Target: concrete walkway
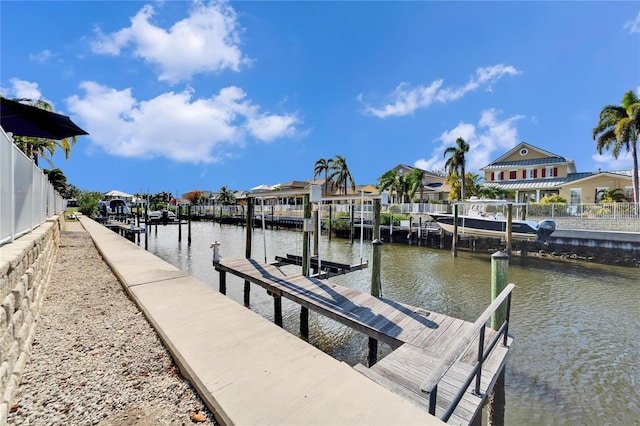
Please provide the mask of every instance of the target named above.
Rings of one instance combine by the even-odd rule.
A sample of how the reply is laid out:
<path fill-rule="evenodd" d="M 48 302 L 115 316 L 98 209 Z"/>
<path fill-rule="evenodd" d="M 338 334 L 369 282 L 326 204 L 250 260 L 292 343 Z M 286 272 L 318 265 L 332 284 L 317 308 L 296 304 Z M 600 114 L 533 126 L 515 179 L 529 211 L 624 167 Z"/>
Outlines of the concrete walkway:
<path fill-rule="evenodd" d="M 82 216 L 81 222 L 92 237 L 99 251 L 153 326 L 180 368 L 221 423 L 247 425 L 324 425 L 443 424 L 440 420 L 429 415 L 426 411 L 378 385 L 346 364 L 333 358 L 199 281 L 92 220 Z"/>

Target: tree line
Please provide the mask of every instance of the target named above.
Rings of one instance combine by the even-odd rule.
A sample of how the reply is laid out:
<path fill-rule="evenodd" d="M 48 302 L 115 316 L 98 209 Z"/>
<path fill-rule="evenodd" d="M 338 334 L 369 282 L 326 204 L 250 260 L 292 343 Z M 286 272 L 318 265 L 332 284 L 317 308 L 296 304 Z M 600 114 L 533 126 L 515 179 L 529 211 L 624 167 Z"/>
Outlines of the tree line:
<path fill-rule="evenodd" d="M 640 131 L 640 100 L 636 92 L 630 90 L 624 94 L 620 105 L 606 105 L 601 109 L 597 125 L 592 129 L 592 137 L 596 142 L 596 148 L 599 154 L 609 150 L 616 160 L 623 151 L 630 154 L 633 162 L 632 175 L 634 203 L 639 201 L 638 153 L 637 148 Z M 80 193 L 79 189 L 70 184 L 61 169 L 55 167 L 52 160 L 54 153 L 59 149 L 63 151 L 67 161 L 70 157 L 71 149 L 77 142 L 76 137 L 54 140 L 37 137 L 14 135 L 13 140 L 15 145 L 38 165 L 40 159 L 45 159 L 53 168 L 43 170 L 54 187 L 65 198 L 78 198 Z M 483 187 L 479 184 L 480 176 L 466 171 L 466 156 L 470 148 L 469 144 L 462 138 L 457 138 L 456 145 L 444 149 L 446 180 L 451 186 L 449 200 L 462 199 L 474 195 L 486 196 L 492 198 L 511 195 L 496 188 Z M 387 190 L 392 191 L 396 202 L 404 202 L 406 197 L 412 201 L 417 193 L 421 202 L 425 188 L 424 182 L 424 171 L 414 168 L 406 175 L 400 175 L 394 170 L 388 171 L 378 178 L 377 187 L 380 192 Z M 333 158 L 321 158 L 314 163 L 314 178 L 324 175 L 324 194 L 329 190 L 329 185 L 346 195 L 349 188 L 354 192 L 356 184 L 347 164 L 346 158 L 338 154 Z M 234 193 L 223 185 L 216 197 L 221 204 L 231 204 L 235 202 Z M 53 112 L 53 105 L 43 100 L 37 100 L 20 98 L 13 100 Z M 192 191 L 184 195 L 194 204 L 203 203 L 201 191 Z M 620 199 L 619 189 L 613 189 L 610 193 L 604 194 L 608 199 Z M 443 175 L 443 171 L 432 171 L 436 174 Z"/>

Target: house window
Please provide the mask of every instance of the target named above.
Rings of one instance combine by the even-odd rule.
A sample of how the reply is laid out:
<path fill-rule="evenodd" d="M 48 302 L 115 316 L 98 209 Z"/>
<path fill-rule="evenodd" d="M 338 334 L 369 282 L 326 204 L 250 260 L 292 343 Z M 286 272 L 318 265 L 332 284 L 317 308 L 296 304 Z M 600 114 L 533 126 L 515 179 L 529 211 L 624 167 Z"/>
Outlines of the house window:
<path fill-rule="evenodd" d="M 535 170 L 531 168 L 525 170 L 527 179 L 532 179 L 536 177 L 535 174 Z"/>
<path fill-rule="evenodd" d="M 555 167 L 548 167 L 542 170 L 542 177 L 551 178 L 555 176 L 557 176 L 557 168 Z"/>
<path fill-rule="evenodd" d="M 504 173 L 502 170 L 499 175 L 499 179 L 500 181 L 504 180 Z"/>
<path fill-rule="evenodd" d="M 517 171 L 515 170 L 511 170 L 509 173 L 509 179 L 512 180 L 516 180 L 517 178 Z"/>
<path fill-rule="evenodd" d="M 628 202 L 632 202 L 633 200 L 632 186 L 626 186 L 624 189 L 625 197 Z"/>
<path fill-rule="evenodd" d="M 533 177 L 534 179 L 537 178 L 538 174 L 537 172 L 539 171 L 536 169 L 534 169 L 533 172 Z"/>
<path fill-rule="evenodd" d="M 520 155 L 524 156 L 528 154 L 528 150 L 526 148 L 522 148 L 520 151 Z"/>
<path fill-rule="evenodd" d="M 580 188 L 571 188 L 570 191 L 570 204 L 580 204 L 582 201 L 582 189 Z"/>
<path fill-rule="evenodd" d="M 493 172 L 491 172 L 490 179 L 490 181 L 495 181 L 495 173 Z"/>

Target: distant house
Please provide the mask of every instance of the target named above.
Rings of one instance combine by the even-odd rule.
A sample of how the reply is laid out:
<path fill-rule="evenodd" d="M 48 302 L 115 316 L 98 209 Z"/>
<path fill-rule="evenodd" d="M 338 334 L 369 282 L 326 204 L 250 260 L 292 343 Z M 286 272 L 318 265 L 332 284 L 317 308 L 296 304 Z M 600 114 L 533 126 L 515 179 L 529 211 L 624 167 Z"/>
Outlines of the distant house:
<path fill-rule="evenodd" d="M 446 182 L 446 177 L 425 170 L 419 169 L 423 171 L 424 175 L 422 193 L 422 200 L 420 200 L 420 193 L 417 191 L 413 201 L 423 202 L 434 201 L 447 201 L 451 187 Z M 409 174 L 412 169 L 418 169 L 418 168 L 402 164 L 400 164 L 390 170 L 394 170 L 401 176 L 405 176 Z M 395 191 L 391 191 L 392 194 Z"/>
<path fill-rule="evenodd" d="M 514 191 L 516 202 L 539 202 L 544 196 L 560 195 L 572 204 L 583 203 L 593 203 L 599 200 L 598 192 L 605 189 L 623 189 L 629 200 L 631 195 L 631 172 L 587 172 L 577 173 L 573 160 L 569 160 L 562 156 L 544 150 L 527 143 L 523 142 L 518 145 L 488 165 L 480 169 L 484 174 L 484 185 L 497 187 L 504 190 Z"/>
<path fill-rule="evenodd" d="M 132 203 L 134 196 L 131 194 L 126 193 L 118 190 L 112 190 L 104 194 L 106 200 L 121 199 L 128 203 Z"/>

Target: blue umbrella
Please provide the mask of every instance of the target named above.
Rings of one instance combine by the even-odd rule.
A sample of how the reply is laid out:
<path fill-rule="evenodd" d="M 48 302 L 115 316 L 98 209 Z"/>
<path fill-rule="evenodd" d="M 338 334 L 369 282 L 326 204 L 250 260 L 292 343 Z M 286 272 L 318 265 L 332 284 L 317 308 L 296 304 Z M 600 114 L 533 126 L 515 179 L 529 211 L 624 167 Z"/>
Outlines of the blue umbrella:
<path fill-rule="evenodd" d="M 24 136 L 39 137 L 48 139 L 59 140 L 78 135 L 89 135 L 86 131 L 77 126 L 69 117 L 0 97 L 1 106 L 0 125 L 5 132 L 9 132 L 17 136 Z"/>

